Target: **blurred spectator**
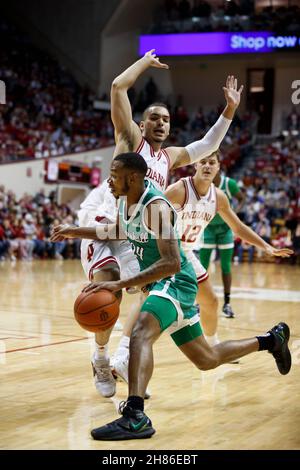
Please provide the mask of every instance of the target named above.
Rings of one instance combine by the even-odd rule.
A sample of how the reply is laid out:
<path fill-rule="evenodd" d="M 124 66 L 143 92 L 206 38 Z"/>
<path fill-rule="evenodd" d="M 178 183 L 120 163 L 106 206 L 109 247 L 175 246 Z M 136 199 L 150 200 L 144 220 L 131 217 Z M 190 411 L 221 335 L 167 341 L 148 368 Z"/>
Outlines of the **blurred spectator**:
<path fill-rule="evenodd" d="M 239 240 L 237 247 L 237 251 L 238 261 L 240 265 L 243 261 L 244 254 L 245 250 L 248 254 L 248 263 L 252 263 L 254 259 L 255 247 L 252 245 L 251 245 L 243 240 Z"/>
<path fill-rule="evenodd" d="M 74 224 L 76 220 L 76 213 L 71 210 L 68 206 L 64 205 L 58 206 L 53 197 L 46 197 L 43 190 L 33 196 L 26 194 L 18 201 L 15 195 L 12 191 L 6 191 L 4 187 L 0 185 L 0 261 L 7 258 L 13 261 L 18 259 L 31 261 L 34 258 L 52 258 L 56 259 L 69 258 L 80 258 L 80 240 L 74 240 L 52 243 L 49 239 L 52 226 L 62 223 Z"/>
<path fill-rule="evenodd" d="M 292 249 L 294 250 L 294 254 L 293 261 L 292 259 L 293 264 L 300 264 L 300 220 L 299 218 L 294 234 L 292 238 L 292 245 L 293 243 Z"/>

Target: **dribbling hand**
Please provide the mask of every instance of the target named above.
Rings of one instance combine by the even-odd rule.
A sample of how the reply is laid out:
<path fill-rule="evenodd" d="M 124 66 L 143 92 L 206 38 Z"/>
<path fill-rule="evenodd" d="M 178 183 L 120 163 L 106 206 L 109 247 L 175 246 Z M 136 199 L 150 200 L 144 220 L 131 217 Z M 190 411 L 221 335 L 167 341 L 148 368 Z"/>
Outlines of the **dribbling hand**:
<path fill-rule="evenodd" d="M 104 289 L 113 292 L 119 291 L 121 289 L 119 283 L 119 281 L 110 281 L 106 282 L 95 282 L 88 285 L 82 289 L 82 292 L 94 292 L 92 293 L 98 292 Z"/>

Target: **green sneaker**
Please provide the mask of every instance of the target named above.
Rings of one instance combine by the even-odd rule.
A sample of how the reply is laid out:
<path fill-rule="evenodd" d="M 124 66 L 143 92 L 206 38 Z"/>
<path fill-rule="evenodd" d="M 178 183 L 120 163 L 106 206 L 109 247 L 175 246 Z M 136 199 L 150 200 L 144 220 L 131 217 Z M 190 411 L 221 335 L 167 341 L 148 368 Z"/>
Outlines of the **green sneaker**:
<path fill-rule="evenodd" d="M 274 344 L 273 348 L 269 351 L 273 356 L 276 362 L 279 372 L 283 375 L 287 375 L 291 368 L 291 355 L 288 347 L 288 343 L 290 335 L 290 331 L 288 325 L 282 322 L 272 328 L 268 333 L 272 334 L 274 338 Z"/>
<path fill-rule="evenodd" d="M 93 429 L 91 432 L 92 437 L 96 440 L 120 440 L 139 439 L 150 438 L 155 433 L 155 429 L 152 426 L 151 420 L 147 417 L 145 413 L 140 410 L 133 409 L 124 402 L 121 402 L 119 408 L 119 413 L 123 415 L 122 417 L 112 422 L 98 428 Z"/>

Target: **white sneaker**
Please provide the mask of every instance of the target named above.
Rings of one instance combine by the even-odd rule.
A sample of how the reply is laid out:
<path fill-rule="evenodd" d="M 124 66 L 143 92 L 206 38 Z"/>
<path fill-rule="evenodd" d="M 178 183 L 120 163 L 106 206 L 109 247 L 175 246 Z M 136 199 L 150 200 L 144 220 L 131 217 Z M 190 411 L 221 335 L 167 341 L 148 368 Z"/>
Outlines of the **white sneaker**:
<path fill-rule="evenodd" d="M 112 359 L 111 366 L 112 374 L 115 379 L 118 380 L 118 379 L 128 383 L 128 373 L 129 355 L 125 355 L 127 356 L 117 356 Z M 145 399 L 149 399 L 151 395 L 149 388 L 147 387 L 145 394 Z"/>
<path fill-rule="evenodd" d="M 113 376 L 117 379 L 119 379 L 118 378 L 127 383 L 128 383 L 128 371 L 129 355 L 125 355 L 123 356 L 116 356 L 112 358 L 111 363 L 111 368 Z"/>
<path fill-rule="evenodd" d="M 105 359 L 106 358 L 95 359 L 95 355 L 94 355 L 91 362 L 93 370 L 95 385 L 98 393 L 104 397 L 112 397 L 116 392 L 116 382 L 112 374 L 109 363 L 109 360 Z"/>

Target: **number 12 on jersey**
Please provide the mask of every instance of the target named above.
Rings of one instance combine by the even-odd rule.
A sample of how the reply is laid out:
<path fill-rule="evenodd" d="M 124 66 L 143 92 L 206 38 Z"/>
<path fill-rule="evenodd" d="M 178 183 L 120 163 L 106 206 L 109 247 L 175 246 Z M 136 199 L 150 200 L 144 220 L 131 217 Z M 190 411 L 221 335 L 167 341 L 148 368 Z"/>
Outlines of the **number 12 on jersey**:
<path fill-rule="evenodd" d="M 182 236 L 181 240 L 184 242 L 190 243 L 194 243 L 196 240 L 198 235 L 200 234 L 202 226 L 200 225 L 195 225 L 197 226 L 191 225 L 187 225 L 185 230 Z"/>

